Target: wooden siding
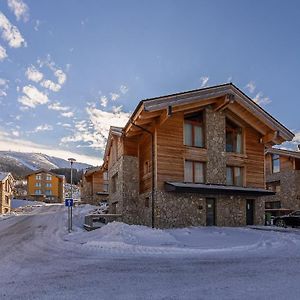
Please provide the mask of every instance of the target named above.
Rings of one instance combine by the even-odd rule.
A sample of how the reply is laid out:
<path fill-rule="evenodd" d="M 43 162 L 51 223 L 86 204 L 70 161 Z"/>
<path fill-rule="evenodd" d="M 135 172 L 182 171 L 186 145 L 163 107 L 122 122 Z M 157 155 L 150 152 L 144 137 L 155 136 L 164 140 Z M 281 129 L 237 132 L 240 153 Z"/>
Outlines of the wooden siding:
<path fill-rule="evenodd" d="M 183 143 L 183 113 L 181 112 L 173 115 L 168 119 L 165 122 L 162 127 L 157 128 L 157 136 L 156 140 L 157 144 L 156 148 L 157 154 L 157 190 L 163 190 L 165 181 L 184 181 L 184 155 L 185 151 Z M 194 149 L 192 152 L 191 155 L 195 155 Z"/>

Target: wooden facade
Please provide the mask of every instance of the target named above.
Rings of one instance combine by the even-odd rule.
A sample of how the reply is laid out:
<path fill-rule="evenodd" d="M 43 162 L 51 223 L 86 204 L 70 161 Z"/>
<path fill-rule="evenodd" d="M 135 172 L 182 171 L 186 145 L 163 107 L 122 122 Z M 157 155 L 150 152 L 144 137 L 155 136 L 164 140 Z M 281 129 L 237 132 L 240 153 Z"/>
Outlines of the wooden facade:
<path fill-rule="evenodd" d="M 264 154 L 265 148 L 293 138 L 293 134 L 286 128 L 262 109 L 232 84 L 224 85 L 145 100 L 140 102 L 127 124 L 124 128 L 112 128 L 109 135 L 104 158 L 104 167 L 108 169 L 110 180 L 117 177 L 121 191 L 118 195 L 113 193 L 109 196 L 116 203 L 122 203 L 123 210 L 117 213 L 126 213 L 124 207 L 130 207 L 130 203 L 125 205 L 122 199 L 127 192 L 126 187 L 126 178 L 122 175 L 124 164 L 128 170 L 132 168 L 125 163 L 124 157 L 130 157 L 136 159 L 137 171 L 133 169 L 131 173 L 138 177 L 138 183 L 135 206 L 132 210 L 139 214 L 145 213 L 145 209 L 140 207 L 142 199 L 146 199 L 145 207 L 150 208 L 147 198 L 164 196 L 169 197 L 170 193 L 166 193 L 166 184 L 173 183 L 174 190 L 181 183 L 185 184 L 185 193 L 189 193 L 188 184 L 193 184 L 193 192 L 199 188 L 198 198 L 205 199 L 204 190 L 213 185 L 222 186 L 224 195 L 229 193 L 227 186 L 233 186 L 229 188 L 232 196 L 243 193 L 249 198 L 256 199 L 258 195 L 269 194 L 265 189 L 265 171 Z M 175 206 L 178 193 L 173 193 L 171 198 Z M 226 130 L 230 123 L 235 125 L 233 132 Z M 246 224 L 246 220 L 241 220 L 236 225 Z M 193 118 L 201 120 L 193 126 Z M 215 189 L 211 189 L 210 196 L 214 197 Z M 186 181 L 188 177 L 193 178 L 194 182 Z M 157 197 L 156 203 L 157 207 L 161 201 Z M 219 224 L 226 224 L 220 217 Z M 195 140 L 192 144 L 184 139 Z M 194 221 L 186 225 L 195 225 Z M 242 206 L 247 204 L 241 200 Z M 257 207 L 262 206 L 261 201 Z M 140 216 L 139 221 L 145 217 Z M 181 194 L 179 199 L 184 199 Z M 231 144 L 230 139 L 235 142 Z"/>

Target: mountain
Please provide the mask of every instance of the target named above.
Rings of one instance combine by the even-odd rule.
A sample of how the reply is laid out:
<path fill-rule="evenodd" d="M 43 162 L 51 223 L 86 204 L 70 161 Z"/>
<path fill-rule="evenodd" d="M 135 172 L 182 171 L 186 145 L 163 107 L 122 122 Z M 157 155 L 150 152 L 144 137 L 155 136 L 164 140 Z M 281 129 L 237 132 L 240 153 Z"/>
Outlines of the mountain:
<path fill-rule="evenodd" d="M 59 158 L 40 153 L 28 153 L 9 151 L 0 151 L 0 170 L 3 171 L 10 172 L 17 178 L 24 176 L 26 173 L 40 169 L 45 169 L 49 170 L 51 169 L 66 168 L 70 168 L 70 162 L 64 159 Z M 74 169 L 80 170 L 85 169 L 92 166 L 91 165 L 79 162 L 75 162 L 73 165 Z"/>

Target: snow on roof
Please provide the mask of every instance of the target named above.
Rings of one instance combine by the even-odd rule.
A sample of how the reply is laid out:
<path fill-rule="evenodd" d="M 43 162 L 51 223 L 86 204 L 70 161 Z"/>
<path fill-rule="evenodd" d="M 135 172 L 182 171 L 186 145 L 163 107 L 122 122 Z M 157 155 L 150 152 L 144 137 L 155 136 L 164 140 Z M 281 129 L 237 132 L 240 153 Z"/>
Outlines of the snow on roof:
<path fill-rule="evenodd" d="M 8 172 L 0 172 L 0 181 L 3 181 L 6 177 L 10 175 L 10 173 Z"/>

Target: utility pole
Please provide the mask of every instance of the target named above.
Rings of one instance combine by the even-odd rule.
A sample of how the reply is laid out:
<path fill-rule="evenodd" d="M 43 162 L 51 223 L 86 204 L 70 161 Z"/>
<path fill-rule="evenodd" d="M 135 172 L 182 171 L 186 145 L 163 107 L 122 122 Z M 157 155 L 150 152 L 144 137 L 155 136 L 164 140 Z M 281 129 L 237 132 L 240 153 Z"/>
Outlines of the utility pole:
<path fill-rule="evenodd" d="M 71 183 L 70 198 L 73 199 L 73 163 L 77 160 L 73 158 L 69 158 L 68 161 L 70 162 L 71 168 Z M 69 226 L 69 232 L 73 231 L 72 230 L 72 206 L 70 207 Z"/>

